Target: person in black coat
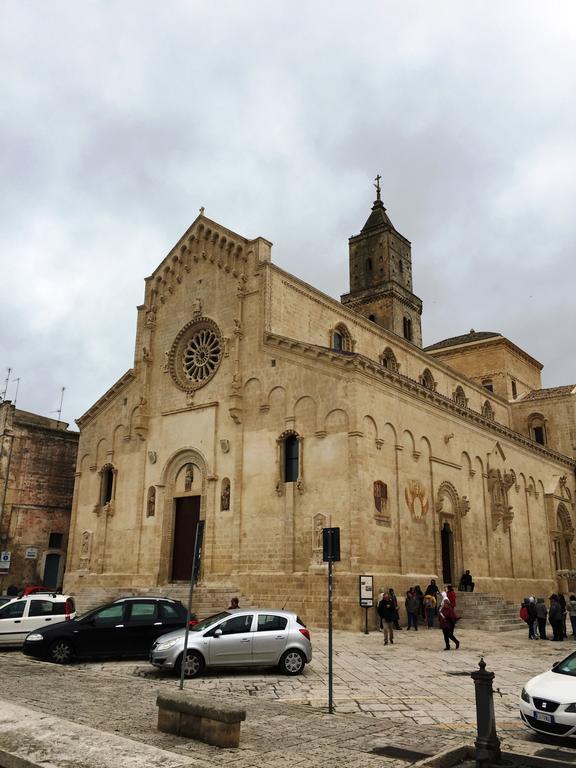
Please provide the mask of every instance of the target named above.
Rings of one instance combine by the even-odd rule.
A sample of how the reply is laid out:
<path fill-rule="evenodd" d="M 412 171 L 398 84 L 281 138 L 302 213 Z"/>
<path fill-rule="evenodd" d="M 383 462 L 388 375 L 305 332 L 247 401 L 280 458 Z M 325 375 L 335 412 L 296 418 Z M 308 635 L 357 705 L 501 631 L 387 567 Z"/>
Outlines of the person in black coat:
<path fill-rule="evenodd" d="M 552 594 L 550 598 L 549 619 L 553 632 L 553 641 L 563 641 L 562 620 L 562 611 L 558 596 L 556 594 Z"/>
<path fill-rule="evenodd" d="M 390 593 L 390 592 L 384 594 L 380 602 L 379 602 L 377 610 L 382 622 L 384 641 L 384 645 L 387 645 L 389 641 L 393 645 L 393 627 L 395 618 L 397 615 L 397 609 L 396 604 Z"/>

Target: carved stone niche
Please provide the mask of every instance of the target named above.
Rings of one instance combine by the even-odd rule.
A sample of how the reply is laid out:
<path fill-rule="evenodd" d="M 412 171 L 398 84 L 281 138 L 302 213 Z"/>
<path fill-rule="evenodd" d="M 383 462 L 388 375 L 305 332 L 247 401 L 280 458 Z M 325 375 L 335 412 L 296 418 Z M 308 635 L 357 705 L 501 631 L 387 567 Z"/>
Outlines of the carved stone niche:
<path fill-rule="evenodd" d="M 322 565 L 323 561 L 322 557 L 323 553 L 323 529 L 326 527 L 327 521 L 326 515 L 319 513 L 313 516 L 312 547 L 312 565 Z"/>
<path fill-rule="evenodd" d="M 391 526 L 391 519 L 389 503 L 388 487 L 387 484 L 380 480 L 376 480 L 373 484 L 374 508 L 374 520 L 378 523 L 388 527 Z"/>
<path fill-rule="evenodd" d="M 460 496 L 452 483 L 448 481 L 443 481 L 440 485 L 437 492 L 435 508 L 436 512 L 444 517 L 465 517 L 470 508 L 470 503 L 467 496 Z"/>
<path fill-rule="evenodd" d="M 84 530 L 81 536 L 80 550 L 79 567 L 80 570 L 87 570 L 89 569 L 92 546 L 93 532 L 89 530 Z"/>
<path fill-rule="evenodd" d="M 502 473 L 500 469 L 489 469 L 487 477 L 488 479 L 488 490 L 490 494 L 490 498 L 492 522 L 492 528 L 495 532 L 502 521 L 503 532 L 508 532 L 514 516 L 513 506 L 510 505 L 508 496 L 510 488 L 516 483 L 516 477 L 513 471 Z"/>

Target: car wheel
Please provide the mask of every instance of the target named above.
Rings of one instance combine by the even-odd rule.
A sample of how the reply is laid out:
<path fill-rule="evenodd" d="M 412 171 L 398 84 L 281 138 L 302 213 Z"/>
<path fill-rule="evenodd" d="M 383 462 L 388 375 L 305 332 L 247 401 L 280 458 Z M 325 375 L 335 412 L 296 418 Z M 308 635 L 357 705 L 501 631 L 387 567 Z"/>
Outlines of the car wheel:
<path fill-rule="evenodd" d="M 203 671 L 205 664 L 204 660 L 200 653 L 193 651 L 188 651 L 184 665 L 184 678 L 193 678 L 199 676 Z M 181 673 L 184 653 L 179 658 L 176 670 L 179 676 Z"/>
<path fill-rule="evenodd" d="M 297 675 L 302 673 L 306 663 L 305 658 L 301 651 L 294 649 L 285 652 L 280 661 L 280 669 L 284 674 L 291 675 Z"/>
<path fill-rule="evenodd" d="M 49 648 L 48 656 L 49 660 L 55 663 L 64 664 L 69 663 L 73 658 L 73 646 L 66 640 L 57 640 Z"/>

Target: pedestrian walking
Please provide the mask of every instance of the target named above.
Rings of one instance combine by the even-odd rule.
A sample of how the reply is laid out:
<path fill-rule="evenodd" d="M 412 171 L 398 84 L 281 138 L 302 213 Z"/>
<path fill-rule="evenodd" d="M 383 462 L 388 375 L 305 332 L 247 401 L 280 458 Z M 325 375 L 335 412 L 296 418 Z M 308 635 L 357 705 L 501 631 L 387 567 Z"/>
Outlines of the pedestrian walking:
<path fill-rule="evenodd" d="M 399 623 L 398 600 L 393 588 L 389 588 L 389 593 L 395 607 L 395 615 L 393 623 L 396 630 L 399 631 L 402 629 Z"/>
<path fill-rule="evenodd" d="M 384 645 L 393 644 L 394 642 L 393 637 L 394 619 L 397 614 L 396 606 L 390 593 L 386 593 L 380 601 L 378 605 L 378 613 L 382 621 L 383 633 L 383 639 Z"/>
<path fill-rule="evenodd" d="M 420 585 L 416 585 L 414 588 L 414 592 L 418 599 L 419 607 L 419 613 L 420 617 L 424 620 L 425 616 L 424 605 L 424 594 L 421 589 Z"/>
<path fill-rule="evenodd" d="M 552 594 L 550 597 L 550 606 L 548 618 L 553 630 L 553 641 L 563 641 L 562 620 L 562 611 L 559 599 L 557 594 Z"/>
<path fill-rule="evenodd" d="M 457 619 L 455 612 L 447 596 L 447 592 L 442 592 L 441 595 L 442 599 L 439 612 L 439 621 L 443 632 L 445 644 L 445 650 L 450 650 L 450 639 L 454 642 L 456 650 L 460 647 L 460 643 L 454 635 L 454 630 Z"/>
<path fill-rule="evenodd" d="M 546 630 L 546 626 L 547 614 L 548 612 L 543 598 L 539 597 L 536 602 L 536 613 L 540 640 L 547 640 Z"/>
<path fill-rule="evenodd" d="M 408 632 L 412 626 L 416 632 L 418 630 L 418 615 L 419 603 L 418 598 L 412 587 L 406 593 L 405 605 L 407 614 L 408 625 L 407 628 Z"/>
<path fill-rule="evenodd" d="M 567 609 L 571 624 L 573 638 L 576 640 L 576 596 L 572 593 L 569 600 L 567 604 Z"/>
<path fill-rule="evenodd" d="M 433 627 L 434 621 L 434 617 L 436 613 L 436 598 L 430 594 L 426 594 L 424 597 L 425 616 L 428 628 L 429 629 Z"/>
<path fill-rule="evenodd" d="M 524 598 L 520 608 L 519 617 L 527 624 L 528 628 L 528 639 L 530 640 L 534 639 L 533 629 L 533 625 L 530 618 L 529 601 L 529 597 Z"/>
<path fill-rule="evenodd" d="M 447 584 L 447 591 L 446 589 L 447 596 L 451 604 L 454 609 L 456 608 L 456 593 L 453 587 L 450 583 L 448 586 Z"/>

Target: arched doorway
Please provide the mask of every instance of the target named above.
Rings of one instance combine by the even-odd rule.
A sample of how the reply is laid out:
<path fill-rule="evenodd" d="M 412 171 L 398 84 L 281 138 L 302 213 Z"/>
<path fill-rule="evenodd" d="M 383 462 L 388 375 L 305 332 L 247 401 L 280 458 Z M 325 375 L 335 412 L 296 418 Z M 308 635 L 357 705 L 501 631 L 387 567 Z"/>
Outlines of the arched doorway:
<path fill-rule="evenodd" d="M 163 526 L 159 582 L 190 581 L 193 563 L 196 534 L 199 522 L 206 519 L 206 480 L 209 473 L 205 459 L 196 449 L 187 448 L 177 452 L 167 463 L 163 472 L 160 486 L 164 496 L 163 505 Z"/>
<path fill-rule="evenodd" d="M 442 526 L 441 533 L 442 576 L 444 584 L 449 584 L 453 583 L 454 569 L 454 537 L 453 532 L 449 523 L 445 522 Z"/>

